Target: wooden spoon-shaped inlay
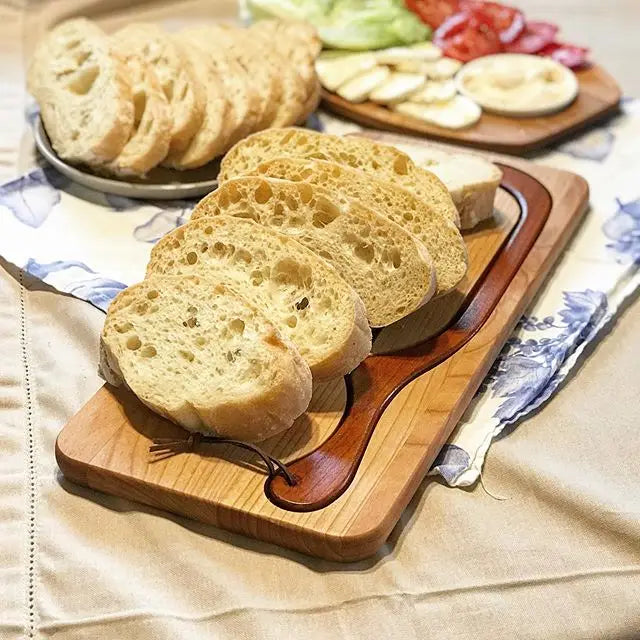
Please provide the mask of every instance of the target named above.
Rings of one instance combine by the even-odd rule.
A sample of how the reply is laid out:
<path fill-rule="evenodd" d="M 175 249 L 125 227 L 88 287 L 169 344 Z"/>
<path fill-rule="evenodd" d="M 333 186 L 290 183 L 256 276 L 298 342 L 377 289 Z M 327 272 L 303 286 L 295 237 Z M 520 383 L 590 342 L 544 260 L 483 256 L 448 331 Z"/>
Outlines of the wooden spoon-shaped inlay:
<path fill-rule="evenodd" d="M 377 422 L 392 399 L 411 380 L 444 361 L 468 342 L 484 324 L 516 274 L 545 224 L 551 209 L 552 199 L 546 188 L 534 178 L 512 167 L 499 165 L 503 172 L 502 187 L 517 200 L 521 210 L 519 221 L 475 288 L 470 292 L 457 317 L 448 329 L 418 345 L 387 355 L 370 356 L 346 378 L 348 393 L 348 402 L 341 422 L 332 435 L 317 449 L 287 466 L 297 482 L 291 487 L 281 475 L 270 478 L 265 483 L 266 496 L 277 506 L 290 511 L 312 511 L 323 508 L 338 498 L 348 487 L 355 475 Z"/>

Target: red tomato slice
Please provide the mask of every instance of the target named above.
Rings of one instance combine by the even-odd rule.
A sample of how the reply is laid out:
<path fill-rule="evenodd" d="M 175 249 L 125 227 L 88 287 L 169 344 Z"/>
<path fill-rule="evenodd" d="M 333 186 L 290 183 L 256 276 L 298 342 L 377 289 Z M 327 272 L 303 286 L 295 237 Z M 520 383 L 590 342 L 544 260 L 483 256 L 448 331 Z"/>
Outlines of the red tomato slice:
<path fill-rule="evenodd" d="M 429 25 L 436 30 L 447 18 L 455 13 L 459 10 L 458 0 L 404 0 L 407 8 L 418 15 L 422 21 Z"/>
<path fill-rule="evenodd" d="M 515 8 L 494 2 L 484 2 L 480 0 L 461 0 L 460 5 L 461 10 L 465 10 L 483 14 L 490 22 L 494 30 L 499 33 L 501 42 L 504 44 L 512 43 L 523 31 L 525 27 L 525 21 L 523 13 Z"/>
<path fill-rule="evenodd" d="M 563 43 L 553 42 L 539 51 L 537 55 L 547 56 L 564 65 L 570 68 L 576 68 L 585 65 L 587 61 L 588 48 Z"/>
<path fill-rule="evenodd" d="M 442 49 L 444 55 L 465 62 L 469 61 L 478 57 L 500 52 L 502 48 L 499 36 L 485 16 L 469 12 L 460 12 L 447 19 L 434 34 L 434 43 Z"/>
<path fill-rule="evenodd" d="M 506 51 L 512 53 L 520 53 L 533 54 L 537 53 L 546 46 L 552 43 L 558 31 L 558 27 L 549 23 L 532 21 L 526 23 L 524 30 L 513 42 L 509 43 L 505 46 Z"/>

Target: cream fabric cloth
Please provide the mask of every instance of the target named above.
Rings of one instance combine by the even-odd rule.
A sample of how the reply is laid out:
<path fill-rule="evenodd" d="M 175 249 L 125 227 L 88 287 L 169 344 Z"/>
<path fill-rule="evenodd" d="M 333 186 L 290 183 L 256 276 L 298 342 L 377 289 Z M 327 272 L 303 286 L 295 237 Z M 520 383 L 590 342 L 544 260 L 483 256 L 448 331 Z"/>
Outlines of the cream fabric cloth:
<path fill-rule="evenodd" d="M 481 489 L 452 491 L 433 480 L 425 480 L 384 549 L 370 561 L 344 566 L 316 560 L 69 484 L 59 474 L 53 455 L 54 440 L 61 427 L 101 384 L 96 372 L 96 340 L 104 315 L 81 301 L 52 292 L 6 264 L 0 272 L 0 638 L 126 639 L 225 638 L 374 638 L 420 640 L 428 638 L 531 639 L 637 638 L 640 628 L 640 480 L 639 468 L 640 306 L 633 304 L 617 319 L 609 335 L 585 355 L 587 361 L 547 406 L 493 446 L 483 472 L 486 487 L 506 500 L 495 500 Z M 36 34 L 34 15 L 25 21 L 23 9 L 0 5 L 0 45 L 2 82 L 0 132 L 0 180 L 6 180 L 30 164 L 19 152 L 23 100 L 21 51 Z M 86 2 L 86 12 L 108 21 L 141 14 L 152 19 L 235 10 L 226 2 L 212 2 L 135 6 L 118 0 Z M 48 16 L 80 11 L 76 2 L 46 4 Z"/>

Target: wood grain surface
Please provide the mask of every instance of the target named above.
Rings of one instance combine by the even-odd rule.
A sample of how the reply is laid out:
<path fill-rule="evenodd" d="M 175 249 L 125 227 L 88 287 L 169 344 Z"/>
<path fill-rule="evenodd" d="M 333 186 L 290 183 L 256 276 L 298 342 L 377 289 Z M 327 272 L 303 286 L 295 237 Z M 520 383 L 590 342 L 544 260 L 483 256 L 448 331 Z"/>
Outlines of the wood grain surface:
<path fill-rule="evenodd" d="M 520 315 L 537 290 L 585 210 L 588 192 L 585 181 L 571 174 L 517 161 L 513 162 L 542 182 L 554 199 L 548 221 L 486 322 L 461 349 L 443 362 L 413 380 L 396 394 L 381 415 L 350 485 L 339 498 L 320 510 L 302 513 L 279 508 L 265 496 L 265 473 L 249 455 L 221 445 L 203 445 L 198 451 L 154 462 L 147 447 L 154 437 L 182 437 L 182 430 L 146 409 L 129 391 L 104 386 L 71 420 L 58 437 L 56 457 L 64 474 L 70 479 L 93 488 L 144 503 L 240 533 L 328 559 L 346 561 L 367 557 L 383 544 L 449 434 L 458 421 Z M 271 453 L 292 460 L 313 451 L 333 433 L 344 412 L 346 397 L 344 381 L 338 380 L 315 389 L 312 407 L 290 432 L 267 444 Z M 470 247 L 488 241 L 485 260 L 492 258 L 514 221 L 512 200 L 502 195 L 496 235 L 484 228 L 467 236 Z M 481 255 L 480 244 L 471 253 Z"/>
<path fill-rule="evenodd" d="M 543 117 L 521 118 L 510 118 L 484 112 L 477 124 L 468 128 L 457 130 L 443 128 L 392 111 L 382 106 L 369 102 L 357 104 L 347 101 L 333 93 L 323 91 L 323 106 L 333 112 L 368 127 L 418 135 L 431 139 L 517 155 L 524 155 L 569 135 L 576 131 L 617 112 L 621 93 L 616 81 L 601 67 L 595 65 L 577 73 L 580 88 L 578 96 L 570 106 L 561 112 Z"/>

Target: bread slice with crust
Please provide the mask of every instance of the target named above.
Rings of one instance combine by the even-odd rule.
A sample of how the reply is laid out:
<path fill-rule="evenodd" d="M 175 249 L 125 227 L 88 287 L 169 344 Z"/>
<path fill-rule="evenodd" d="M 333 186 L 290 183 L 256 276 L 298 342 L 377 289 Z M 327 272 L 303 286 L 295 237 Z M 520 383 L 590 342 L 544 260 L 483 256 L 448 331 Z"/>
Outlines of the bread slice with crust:
<path fill-rule="evenodd" d="M 273 324 L 249 302 L 227 286 L 196 276 L 153 276 L 120 293 L 109 307 L 101 339 L 104 368 L 122 381 L 151 409 L 191 431 L 212 432 L 217 435 L 251 441 L 263 440 L 291 427 L 295 419 L 305 411 L 311 398 L 312 382 L 308 367 L 293 345 L 283 338 Z"/>
<path fill-rule="evenodd" d="M 57 154 L 65 160 L 93 165 L 109 162 L 120 153 L 130 137 L 134 120 L 134 109 L 126 64 L 109 39 L 98 26 L 84 18 L 75 18 L 61 23 L 52 29 L 39 44 L 31 61 L 28 73 L 28 90 L 38 101 L 45 129 Z"/>
<path fill-rule="evenodd" d="M 215 24 L 208 27 L 214 40 L 227 51 L 230 55 L 234 56 L 247 72 L 258 99 L 258 117 L 255 126 L 255 130 L 261 130 L 271 125 L 278 109 L 282 92 L 280 76 L 282 72 L 280 68 L 281 64 L 271 49 L 262 40 L 249 37 L 248 30 L 221 24 Z"/>
<path fill-rule="evenodd" d="M 290 237 L 260 226 L 250 220 L 237 219 L 222 215 L 215 218 L 200 217 L 175 230 L 160 240 L 153 249 L 147 271 L 148 278 L 154 274 L 195 274 L 227 283 L 259 308 L 297 348 L 311 369 L 314 379 L 325 379 L 342 376 L 354 369 L 369 353 L 372 339 L 363 303 L 350 286 L 323 260 Z"/>
<path fill-rule="evenodd" d="M 163 163 L 166 166 L 181 170 L 197 168 L 204 165 L 225 152 L 229 131 L 227 117 L 229 106 L 223 81 L 218 69 L 211 56 L 196 43 L 189 41 L 185 36 L 176 36 L 175 42 L 191 65 L 196 77 L 205 89 L 205 104 L 204 115 L 200 127 L 195 133 L 185 148 L 178 150 L 171 150 Z"/>
<path fill-rule="evenodd" d="M 456 208 L 448 191 L 441 181 L 433 174 L 417 167 L 407 155 L 393 147 L 377 143 L 364 137 L 350 136 L 335 136 L 316 132 L 311 130 L 293 127 L 289 128 L 268 130 L 254 134 L 237 143 L 226 155 L 221 164 L 219 181 L 223 182 L 235 176 L 251 174 L 259 164 L 277 157 L 297 157 L 327 160 L 361 170 L 372 176 L 402 186 L 458 226 L 460 222 Z"/>
<path fill-rule="evenodd" d="M 224 147 L 228 148 L 255 130 L 259 117 L 259 98 L 253 86 L 253 81 L 250 75 L 234 56 L 216 40 L 216 30 L 204 25 L 185 29 L 179 32 L 178 37 L 188 45 L 194 43 L 206 52 L 215 67 L 223 86 L 225 96 L 228 103 L 228 110 L 226 116 L 226 124 L 227 134 Z"/>
<path fill-rule="evenodd" d="M 247 176 L 227 181 L 197 204 L 191 219 L 209 216 L 225 215 L 252 219 L 262 225 L 288 234 L 326 260 L 355 290 L 364 302 L 369 322 L 374 327 L 386 326 L 412 312 L 430 299 L 435 291 L 435 271 L 427 249 L 413 236 L 397 225 L 354 201 L 338 204 L 329 192 L 306 183 Z"/>
<path fill-rule="evenodd" d="M 319 53 L 318 45 L 319 39 L 314 28 L 306 23 L 280 20 L 261 20 L 251 26 L 249 31 L 266 40 L 276 50 L 283 60 L 284 77 L 283 82 L 283 98 L 277 114 L 271 126 L 275 127 L 290 126 L 306 119 L 310 112 L 309 109 L 317 92 L 317 77 L 315 69 L 315 61 Z M 315 109 L 317 102 L 311 109 Z"/>
<path fill-rule="evenodd" d="M 132 89 L 134 110 L 134 122 L 131 136 L 122 150 L 106 167 L 110 171 L 124 175 L 143 175 L 162 161 L 168 153 L 171 134 L 172 119 L 169 105 L 154 71 L 151 66 L 133 51 L 128 51 L 126 45 L 121 43 L 119 49 L 125 60 Z"/>
<path fill-rule="evenodd" d="M 185 149 L 200 127 L 203 120 L 206 101 L 205 89 L 192 66 L 191 62 L 174 40 L 157 25 L 150 23 L 133 23 L 116 32 L 113 36 L 116 42 L 139 54 L 154 70 L 171 107 L 172 125 L 170 148 L 172 153 Z"/>
<path fill-rule="evenodd" d="M 441 295 L 455 288 L 465 275 L 468 267 L 468 256 L 464 241 L 457 227 L 449 220 L 443 218 L 439 211 L 418 199 L 410 192 L 396 185 L 371 177 L 364 172 L 331 162 L 290 157 L 273 159 L 260 165 L 256 168 L 256 175 L 306 183 L 326 189 L 336 198 L 356 200 L 396 223 L 412 234 L 427 247 L 433 261 L 437 281 L 436 295 Z"/>

